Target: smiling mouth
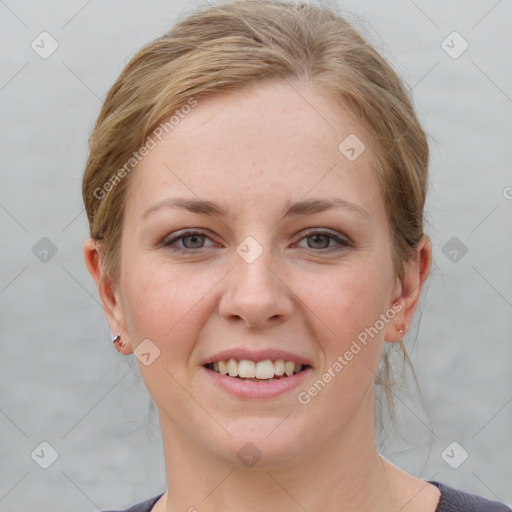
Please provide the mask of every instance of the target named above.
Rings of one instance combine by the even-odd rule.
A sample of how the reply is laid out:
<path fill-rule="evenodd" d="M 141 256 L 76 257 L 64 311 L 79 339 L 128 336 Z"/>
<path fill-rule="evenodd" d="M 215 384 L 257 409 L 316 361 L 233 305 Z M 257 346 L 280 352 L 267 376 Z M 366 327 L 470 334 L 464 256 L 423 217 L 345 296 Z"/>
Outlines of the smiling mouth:
<path fill-rule="evenodd" d="M 277 380 L 286 378 L 299 373 L 309 368 L 309 365 L 304 365 L 290 361 L 286 361 L 279 359 L 274 361 L 270 360 L 258 361 L 229 359 L 205 364 L 206 368 L 222 375 L 243 380 L 265 382 L 272 382 Z"/>

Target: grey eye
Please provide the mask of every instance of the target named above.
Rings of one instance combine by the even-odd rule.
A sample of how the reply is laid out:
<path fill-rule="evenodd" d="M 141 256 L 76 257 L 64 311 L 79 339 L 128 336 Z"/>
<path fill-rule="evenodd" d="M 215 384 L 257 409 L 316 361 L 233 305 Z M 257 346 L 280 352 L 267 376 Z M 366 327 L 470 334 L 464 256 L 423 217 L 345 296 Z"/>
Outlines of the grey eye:
<path fill-rule="evenodd" d="M 190 249 L 200 248 L 203 247 L 205 240 L 205 236 L 200 234 L 193 234 L 195 235 L 190 235 L 181 237 L 182 243 L 185 248 Z"/>
<path fill-rule="evenodd" d="M 335 233 L 333 233 L 326 231 L 319 231 L 315 232 L 306 232 L 297 246 L 310 249 L 325 250 L 333 250 L 337 248 L 346 248 L 350 246 L 350 243 L 345 239 Z M 305 241 L 306 245 L 303 245 Z"/>
<path fill-rule="evenodd" d="M 324 249 L 328 247 L 332 238 L 331 236 L 323 234 L 315 234 L 307 237 L 308 242 L 308 247 L 318 249 Z"/>

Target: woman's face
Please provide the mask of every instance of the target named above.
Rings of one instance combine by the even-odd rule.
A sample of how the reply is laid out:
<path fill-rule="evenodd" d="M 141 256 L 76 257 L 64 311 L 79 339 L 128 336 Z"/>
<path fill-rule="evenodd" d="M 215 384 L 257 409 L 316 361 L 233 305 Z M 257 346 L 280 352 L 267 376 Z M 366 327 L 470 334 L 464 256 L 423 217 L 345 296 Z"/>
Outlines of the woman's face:
<path fill-rule="evenodd" d="M 312 87 L 292 87 L 284 83 L 267 83 L 198 100 L 196 105 L 158 142 L 131 175 L 122 236 L 120 276 L 113 303 L 111 326 L 135 351 L 143 380 L 159 410 L 164 436 L 239 465 L 246 453 L 269 463 L 310 457 L 346 429 L 373 429 L 373 382 L 385 338 L 392 339 L 403 318 L 391 305 L 401 298 L 401 286 L 394 277 L 388 224 L 367 134 L 335 102 Z M 256 372 L 265 379 L 248 381 L 216 372 L 227 371 L 221 362 L 214 370 L 204 365 L 230 359 L 243 360 L 239 371 Z M 278 360 L 304 364 L 305 371 L 268 382 L 269 375 L 283 372 Z M 226 365 L 234 376 L 236 364 Z"/>

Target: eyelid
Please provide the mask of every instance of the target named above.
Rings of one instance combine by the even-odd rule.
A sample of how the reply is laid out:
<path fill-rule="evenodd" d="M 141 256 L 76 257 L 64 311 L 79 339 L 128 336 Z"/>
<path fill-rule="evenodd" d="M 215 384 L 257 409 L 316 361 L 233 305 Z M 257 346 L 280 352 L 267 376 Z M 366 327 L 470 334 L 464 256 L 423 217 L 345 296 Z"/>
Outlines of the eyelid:
<path fill-rule="evenodd" d="M 207 232 L 200 229 L 188 228 L 173 233 L 169 236 L 163 239 L 161 246 L 170 248 L 174 250 L 184 252 L 194 251 L 211 247 L 211 246 L 202 247 L 197 249 L 191 249 L 173 246 L 174 243 L 179 240 L 188 236 L 198 235 L 203 236 L 213 242 L 213 241 Z"/>
<path fill-rule="evenodd" d="M 331 250 L 335 250 L 341 247 L 351 247 L 352 243 L 349 238 L 335 231 L 325 228 L 309 228 L 302 232 L 301 237 L 299 241 L 314 235 L 325 235 L 336 241 L 339 245 L 338 247 L 334 246 L 323 249 L 317 249 L 307 248 L 316 252 L 326 252 Z"/>
<path fill-rule="evenodd" d="M 325 228 L 310 228 L 303 231 L 299 240 L 299 242 L 313 235 L 325 235 L 336 241 L 338 243 L 338 247 L 335 246 L 322 249 L 318 249 L 306 248 L 316 252 L 325 252 L 342 247 L 350 247 L 352 244 L 349 238 L 335 231 Z M 179 240 L 188 236 L 199 235 L 204 237 L 215 243 L 209 235 L 207 231 L 200 229 L 189 228 L 187 229 L 179 230 L 168 237 L 164 238 L 161 245 L 164 247 L 168 247 L 180 252 L 195 252 L 201 249 L 212 247 L 212 245 L 208 246 L 204 246 L 196 249 L 191 249 L 173 246 L 174 243 Z"/>

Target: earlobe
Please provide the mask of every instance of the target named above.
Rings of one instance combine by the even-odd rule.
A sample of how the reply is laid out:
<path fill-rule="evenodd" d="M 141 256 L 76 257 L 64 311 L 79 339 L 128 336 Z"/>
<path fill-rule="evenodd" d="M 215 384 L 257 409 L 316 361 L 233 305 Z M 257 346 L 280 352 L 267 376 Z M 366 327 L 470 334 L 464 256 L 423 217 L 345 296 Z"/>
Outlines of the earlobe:
<path fill-rule="evenodd" d="M 389 325 L 386 334 L 385 340 L 391 342 L 396 342 L 401 340 L 407 331 L 411 323 L 419 301 L 423 287 L 430 272 L 432 261 L 432 247 L 428 235 L 424 235 L 417 246 L 416 252 L 412 258 L 404 264 L 404 277 L 397 287 L 398 291 L 394 299 L 394 304 L 398 303 L 401 305 L 401 309 L 394 318 L 394 323 Z"/>
<path fill-rule="evenodd" d="M 125 355 L 127 355 L 133 352 L 133 351 L 130 345 L 129 345 L 124 341 L 122 339 L 120 334 L 118 334 L 112 339 L 113 344 L 117 351 Z"/>
<path fill-rule="evenodd" d="M 97 246 L 97 242 L 92 238 L 88 238 L 84 243 L 83 247 L 85 263 L 91 275 L 97 286 L 98 291 L 111 332 L 116 333 L 113 340 L 115 348 L 121 353 L 128 354 L 133 352 L 124 323 L 124 316 L 122 312 L 122 307 L 118 298 L 115 293 L 112 281 L 108 276 L 104 276 L 102 266 L 101 257 Z M 122 344 L 118 342 L 122 336 L 123 340 Z"/>
<path fill-rule="evenodd" d="M 407 326 L 403 322 L 403 313 L 404 309 L 403 300 L 397 299 L 392 305 L 388 312 L 387 316 L 391 314 L 391 311 L 393 311 L 393 316 L 386 329 L 385 334 L 385 341 L 390 342 L 397 342 L 401 340 L 405 335 L 407 331 Z"/>

